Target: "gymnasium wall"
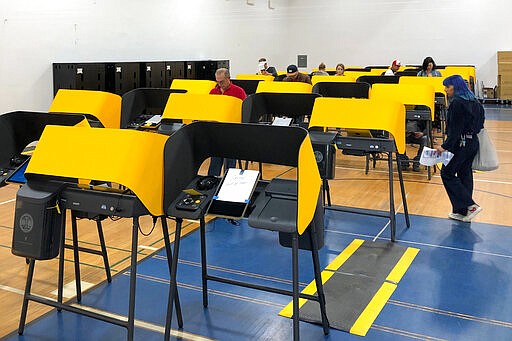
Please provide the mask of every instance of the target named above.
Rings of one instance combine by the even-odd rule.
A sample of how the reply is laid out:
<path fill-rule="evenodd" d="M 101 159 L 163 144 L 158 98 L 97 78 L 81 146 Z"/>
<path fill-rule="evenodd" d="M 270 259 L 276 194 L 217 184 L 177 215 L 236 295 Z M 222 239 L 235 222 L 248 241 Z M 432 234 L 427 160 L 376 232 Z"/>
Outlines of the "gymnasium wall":
<path fill-rule="evenodd" d="M 489 87 L 496 84 L 496 50 L 512 50 L 512 27 L 509 23 L 512 4 L 511 0 L 355 0 L 272 0 L 273 9 L 268 9 L 266 0 L 251 0 L 253 6 L 247 5 L 245 0 L 48 0 L 0 0 L 0 113 L 15 110 L 47 110 L 52 98 L 52 84 L 51 63 L 75 61 L 108 61 L 230 59 L 233 74 L 256 72 L 258 57 L 265 56 L 280 70 L 295 62 L 297 54 L 308 54 L 308 70 L 324 61 L 330 68 L 340 61 L 348 65 L 388 64 L 396 57 L 409 64 L 421 63 L 425 56 L 432 55 L 438 64 L 475 64 L 478 70 L 477 77 Z"/>

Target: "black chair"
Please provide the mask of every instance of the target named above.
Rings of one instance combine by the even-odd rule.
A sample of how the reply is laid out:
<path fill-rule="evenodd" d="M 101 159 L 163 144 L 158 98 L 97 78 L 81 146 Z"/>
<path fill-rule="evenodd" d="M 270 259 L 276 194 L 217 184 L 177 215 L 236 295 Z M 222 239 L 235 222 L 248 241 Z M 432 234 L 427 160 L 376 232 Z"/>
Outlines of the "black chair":
<path fill-rule="evenodd" d="M 126 93 L 122 96 L 121 111 L 121 122 L 120 126 L 122 129 L 130 127 L 134 122 L 138 124 L 145 121 L 153 115 L 161 115 L 171 93 L 186 93 L 186 90 L 162 88 L 137 88 Z"/>
<path fill-rule="evenodd" d="M 362 82 L 367 83 L 371 85 L 378 83 L 394 84 L 398 84 L 399 82 L 399 76 L 361 76 L 355 81 L 358 82 Z"/>
<path fill-rule="evenodd" d="M 381 65 L 377 66 L 367 66 L 364 68 L 369 70 L 373 69 L 382 69 L 384 70 L 389 68 L 389 66 L 386 66 Z"/>
<path fill-rule="evenodd" d="M 246 93 L 246 95 L 248 95 L 256 93 L 256 90 L 260 81 L 261 80 L 242 80 L 232 79 L 231 82 L 236 85 L 242 88 Z"/>
<path fill-rule="evenodd" d="M 318 82 L 313 87 L 312 92 L 319 94 L 324 97 L 351 98 L 369 98 L 370 84 L 361 82 Z"/>
<path fill-rule="evenodd" d="M 292 248 L 292 291 L 230 279 L 208 274 L 207 269 L 206 240 L 204 212 L 200 210 L 195 218 L 200 220 L 203 306 L 208 307 L 207 281 L 215 281 L 286 295 L 293 296 L 293 330 L 294 340 L 299 340 L 299 297 L 319 301 L 324 333 L 329 334 L 329 326 L 325 309 L 325 303 L 318 254 L 318 250 L 323 244 L 323 211 L 320 200 L 320 178 L 317 170 L 310 165 L 315 162 L 307 130 L 297 127 L 287 127 L 252 124 L 236 124 L 212 122 L 195 122 L 184 127 L 168 138 L 165 148 L 164 157 L 164 208 L 168 216 L 176 218 L 176 228 L 171 270 L 171 283 L 176 279 L 182 222 L 184 216 L 189 216 L 189 212 L 181 213 L 176 208 L 178 195 L 195 179 L 202 163 L 209 157 L 237 158 L 293 167 L 297 167 L 298 180 L 275 179 L 270 182 L 260 181 L 259 186 L 263 186 L 255 200 L 250 203 L 248 218 L 250 226 L 257 228 L 279 232 L 280 244 Z M 311 251 L 318 295 L 309 295 L 299 293 L 298 280 L 298 249 L 306 249 Z M 169 340 L 176 286 L 170 285 L 166 323 L 165 340 Z M 314 190 L 306 193 L 315 199 L 306 203 L 303 197 L 306 192 L 300 190 L 305 182 L 317 184 L 318 193 Z M 273 189 L 280 193 L 280 196 L 273 197 L 267 194 Z M 299 210 L 306 219 L 299 222 L 298 214 Z M 299 153 L 302 157 L 299 165 Z"/>
<path fill-rule="evenodd" d="M 287 77 L 287 74 L 280 74 L 282 75 L 277 75 L 279 76 L 275 77 L 274 81 L 283 81 L 283 79 Z"/>
<path fill-rule="evenodd" d="M 402 71 L 396 72 L 395 76 L 417 76 L 419 70 L 406 70 Z"/>

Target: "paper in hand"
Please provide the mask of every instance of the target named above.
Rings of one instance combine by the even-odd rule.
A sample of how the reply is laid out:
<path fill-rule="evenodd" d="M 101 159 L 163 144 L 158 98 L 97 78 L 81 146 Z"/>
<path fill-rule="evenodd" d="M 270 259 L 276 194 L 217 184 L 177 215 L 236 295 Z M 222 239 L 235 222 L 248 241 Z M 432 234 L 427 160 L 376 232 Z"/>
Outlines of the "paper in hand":
<path fill-rule="evenodd" d="M 427 147 L 424 147 L 420 160 L 420 164 L 427 166 L 433 166 L 437 164 L 438 163 L 442 163 L 446 166 L 450 161 L 453 157 L 454 154 L 448 151 L 442 152 L 444 153 L 439 153 L 436 149 L 432 149 Z"/>

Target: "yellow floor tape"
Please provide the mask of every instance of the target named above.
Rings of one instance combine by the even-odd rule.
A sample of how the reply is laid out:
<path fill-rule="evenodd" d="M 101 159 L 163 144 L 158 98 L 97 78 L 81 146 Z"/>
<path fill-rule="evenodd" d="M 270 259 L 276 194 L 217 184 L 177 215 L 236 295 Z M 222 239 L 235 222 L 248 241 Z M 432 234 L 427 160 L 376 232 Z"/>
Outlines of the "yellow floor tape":
<path fill-rule="evenodd" d="M 361 336 L 365 336 L 375 320 L 395 290 L 400 281 L 418 253 L 420 249 L 408 247 L 400 259 L 391 271 L 382 285 L 350 329 L 350 333 Z M 354 239 L 322 272 L 322 283 L 324 283 L 333 276 L 335 271 L 339 269 L 355 252 L 364 242 L 364 240 Z M 280 311 L 279 315 L 290 319 L 293 315 L 293 301 Z M 316 293 L 316 287 L 314 279 L 301 293 L 312 295 Z M 308 300 L 300 298 L 299 301 L 299 308 L 303 306 Z"/>

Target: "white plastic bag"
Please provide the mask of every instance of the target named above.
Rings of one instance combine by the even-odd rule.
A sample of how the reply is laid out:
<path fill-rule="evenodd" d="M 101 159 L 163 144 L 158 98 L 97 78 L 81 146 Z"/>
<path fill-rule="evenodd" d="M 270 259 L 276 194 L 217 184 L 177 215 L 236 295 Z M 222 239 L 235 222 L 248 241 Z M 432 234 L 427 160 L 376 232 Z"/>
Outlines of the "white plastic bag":
<path fill-rule="evenodd" d="M 490 171 L 498 169 L 499 163 L 497 152 L 485 128 L 484 128 L 478 133 L 479 145 L 479 149 L 473 161 L 472 166 L 472 170 L 486 171 Z"/>

